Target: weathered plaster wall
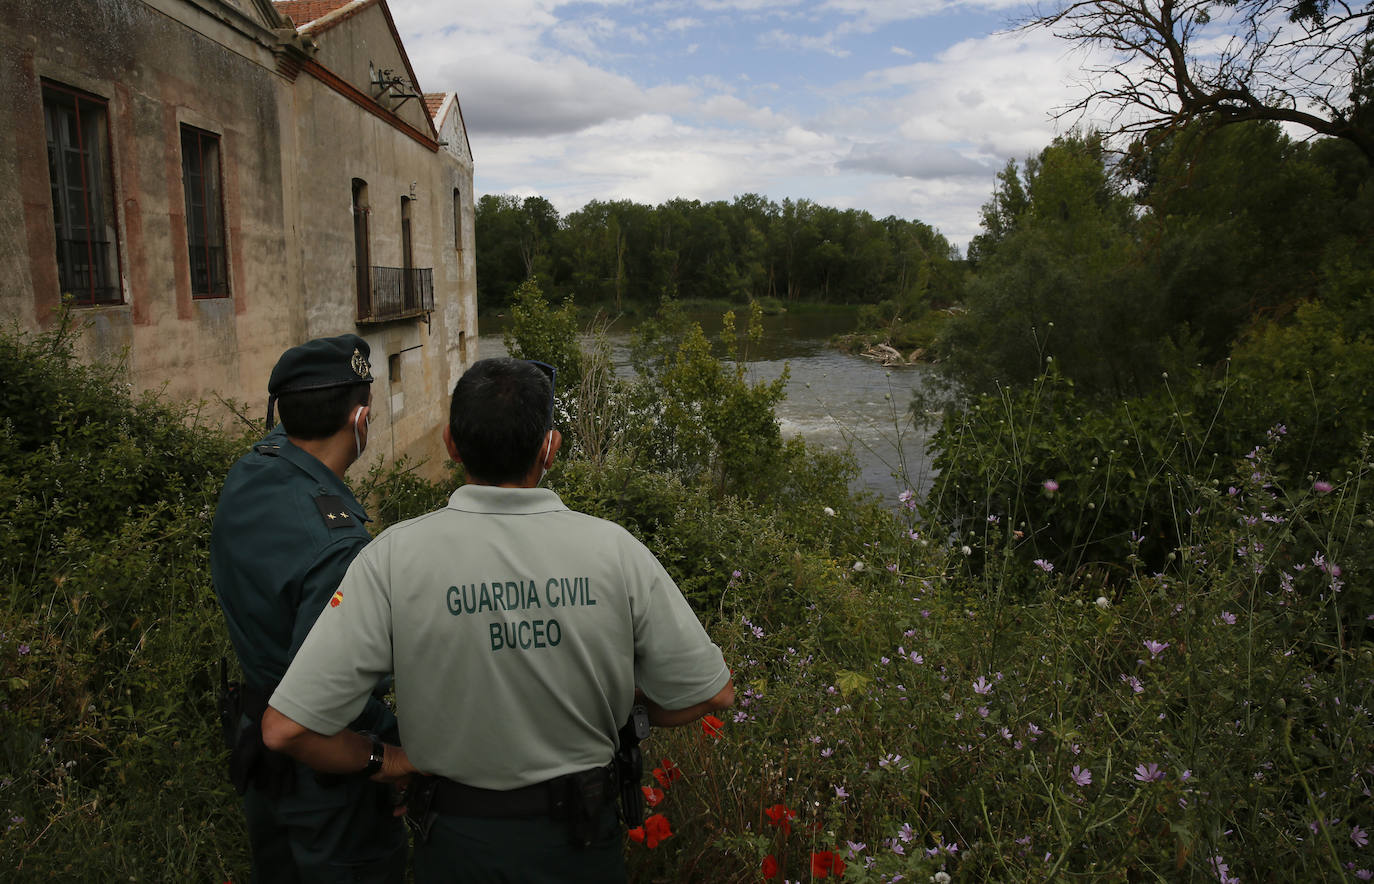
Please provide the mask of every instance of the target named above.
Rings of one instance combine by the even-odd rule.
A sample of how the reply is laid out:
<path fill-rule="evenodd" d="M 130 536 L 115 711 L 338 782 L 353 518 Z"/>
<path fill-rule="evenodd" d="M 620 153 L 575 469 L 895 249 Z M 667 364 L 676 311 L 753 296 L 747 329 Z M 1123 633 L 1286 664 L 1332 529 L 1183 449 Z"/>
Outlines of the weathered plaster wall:
<path fill-rule="evenodd" d="M 285 282 L 279 106 L 283 82 L 263 61 L 260 48 L 246 41 L 235 51 L 209 40 L 194 27 L 234 35 L 190 5 L 181 5 L 189 21 L 178 21 L 149 6 L 117 0 L 56 0 L 43 4 L 22 4 L 0 23 L 0 44 L 11 67 L 9 100 L 0 109 L 0 167 L 24 183 L 20 211 L 8 200 L 0 211 L 0 222 L 26 235 L 9 238 L 0 283 L 0 305 L 32 327 L 50 322 L 59 297 L 42 106 L 44 78 L 106 99 L 123 305 L 78 308 L 78 317 L 90 325 L 81 342 L 87 358 L 125 358 L 130 381 L 142 389 L 164 388 L 171 396 L 197 398 L 218 392 L 237 396 L 244 383 L 265 383 L 266 375 L 253 367 L 288 337 L 292 322 L 283 301 L 256 297 L 260 291 L 282 288 Z M 220 134 L 231 295 L 228 299 L 192 300 L 187 266 L 180 132 L 183 123 Z"/>
<path fill-rule="evenodd" d="M 99 96 L 107 104 L 123 304 L 77 308 L 77 317 L 88 326 L 81 343 L 87 357 L 125 357 L 129 379 L 138 389 L 163 389 L 173 397 L 243 402 L 255 418 L 263 416 L 269 372 L 282 351 L 311 337 L 356 331 L 370 341 L 375 376 L 373 438 L 365 464 L 402 455 L 430 460 L 429 474 L 442 474 L 444 458 L 438 432 L 446 419 L 449 390 L 476 347 L 475 288 L 472 266 L 472 159 L 426 145 L 370 112 L 323 77 L 278 73 L 273 34 L 254 5 L 208 0 L 51 0 L 42 4 L 0 2 L 0 172 L 18 184 L 0 206 L 0 313 L 34 329 L 49 323 L 60 301 L 41 92 L 43 78 Z M 411 196 L 413 266 L 433 268 L 436 308 L 429 323 L 417 318 L 358 326 L 350 180 L 367 180 L 372 211 L 371 264 L 401 267 L 400 196 Z M 180 137 L 183 124 L 219 134 L 231 296 L 193 299 L 188 265 Z M 384 14 L 375 6 L 319 35 L 319 57 L 343 68 L 333 72 L 366 93 L 368 58 L 391 53 L 382 66 L 401 67 Z M 464 247 L 454 248 L 452 193 L 458 187 L 465 203 Z M 422 102 L 410 101 L 403 110 L 415 130 L 431 133 Z"/>

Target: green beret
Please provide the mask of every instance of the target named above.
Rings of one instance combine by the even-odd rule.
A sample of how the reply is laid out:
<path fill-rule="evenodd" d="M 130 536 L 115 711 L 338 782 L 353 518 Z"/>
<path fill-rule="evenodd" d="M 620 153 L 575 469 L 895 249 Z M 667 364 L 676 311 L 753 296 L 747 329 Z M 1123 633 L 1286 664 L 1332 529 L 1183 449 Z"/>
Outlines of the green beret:
<path fill-rule="evenodd" d="M 290 393 L 359 384 L 370 384 L 374 381 L 369 364 L 370 347 L 364 339 L 354 334 L 345 334 L 334 337 L 315 339 L 287 350 L 279 359 L 270 376 L 268 387 L 269 396 L 268 427 L 272 426 L 273 405 L 279 396 Z"/>
<path fill-rule="evenodd" d="M 373 382 L 368 359 L 371 349 L 365 340 L 354 334 L 346 334 L 335 337 L 315 339 L 286 351 L 277 362 L 269 378 L 268 391 L 271 396 L 279 396 L 286 393 Z"/>

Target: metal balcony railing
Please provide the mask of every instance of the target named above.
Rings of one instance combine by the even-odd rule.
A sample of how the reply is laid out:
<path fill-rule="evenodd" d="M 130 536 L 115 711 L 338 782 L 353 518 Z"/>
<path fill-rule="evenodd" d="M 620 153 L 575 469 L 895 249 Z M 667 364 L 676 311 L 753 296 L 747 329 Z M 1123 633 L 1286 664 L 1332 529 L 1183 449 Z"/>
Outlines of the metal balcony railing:
<path fill-rule="evenodd" d="M 432 268 L 400 268 L 372 266 L 369 279 L 370 287 L 367 311 L 360 310 L 358 322 L 380 322 L 416 316 L 426 316 L 434 310 L 433 273 Z"/>

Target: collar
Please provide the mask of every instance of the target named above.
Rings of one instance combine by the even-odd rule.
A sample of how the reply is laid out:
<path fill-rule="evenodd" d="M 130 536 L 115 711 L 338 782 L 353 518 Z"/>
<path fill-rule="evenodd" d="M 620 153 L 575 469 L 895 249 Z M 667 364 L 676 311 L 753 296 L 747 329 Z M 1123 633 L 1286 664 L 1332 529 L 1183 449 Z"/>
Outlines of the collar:
<path fill-rule="evenodd" d="M 507 488 L 495 486 L 462 485 L 450 496 L 448 508 L 471 513 L 524 515 L 568 510 L 556 493 L 546 488 Z"/>
<path fill-rule="evenodd" d="M 283 427 L 279 425 L 271 433 L 255 446 L 254 450 L 273 455 L 289 462 L 316 483 L 321 493 L 333 495 L 340 498 L 354 516 L 364 522 L 371 521 L 347 485 L 331 470 L 315 457 L 292 443 L 287 436 Z"/>

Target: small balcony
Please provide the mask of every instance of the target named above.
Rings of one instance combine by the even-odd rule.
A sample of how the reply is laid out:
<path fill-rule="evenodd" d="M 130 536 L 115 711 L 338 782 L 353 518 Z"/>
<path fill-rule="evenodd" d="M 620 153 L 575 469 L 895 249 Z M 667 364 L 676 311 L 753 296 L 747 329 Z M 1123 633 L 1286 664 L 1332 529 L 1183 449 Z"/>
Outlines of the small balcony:
<path fill-rule="evenodd" d="M 379 323 L 420 316 L 427 320 L 434 308 L 433 273 L 432 268 L 401 268 L 372 266 L 367 277 L 368 288 L 366 301 L 360 297 L 358 324 Z"/>

